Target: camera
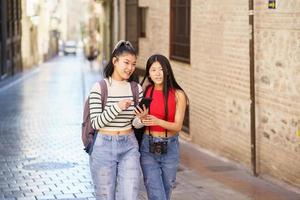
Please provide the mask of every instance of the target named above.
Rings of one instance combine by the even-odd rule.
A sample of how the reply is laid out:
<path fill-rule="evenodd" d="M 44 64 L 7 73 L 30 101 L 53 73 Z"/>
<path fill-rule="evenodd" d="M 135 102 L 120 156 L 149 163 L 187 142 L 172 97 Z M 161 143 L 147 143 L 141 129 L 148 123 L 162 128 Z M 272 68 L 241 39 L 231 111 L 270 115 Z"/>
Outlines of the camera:
<path fill-rule="evenodd" d="M 154 142 L 152 136 L 149 141 L 149 152 L 157 155 L 165 154 L 167 153 L 167 149 L 168 141 L 164 141 Z"/>

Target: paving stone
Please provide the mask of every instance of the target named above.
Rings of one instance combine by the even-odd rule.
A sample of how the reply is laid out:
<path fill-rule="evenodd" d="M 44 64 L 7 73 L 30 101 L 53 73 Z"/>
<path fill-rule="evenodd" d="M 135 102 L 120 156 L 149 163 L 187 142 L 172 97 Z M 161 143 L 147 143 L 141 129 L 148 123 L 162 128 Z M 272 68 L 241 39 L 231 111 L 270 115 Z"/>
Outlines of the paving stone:
<path fill-rule="evenodd" d="M 90 188 L 82 188 L 79 190 L 83 193 L 87 193 L 94 192 L 94 188 L 92 187 Z"/>
<path fill-rule="evenodd" d="M 6 197 L 0 197 L 0 200 L 16 200 L 16 198 L 12 197 L 14 198 Z"/>
<path fill-rule="evenodd" d="M 95 196 L 91 193 L 74 193 L 75 197 L 78 198 L 90 198 Z"/>
<path fill-rule="evenodd" d="M 28 190 L 26 191 L 11 191 L 12 195 L 23 196 L 24 196 L 24 193 L 27 192 L 28 192 Z M 31 192 L 30 190 L 29 192 Z"/>
<path fill-rule="evenodd" d="M 20 191 L 22 190 L 18 187 L 14 187 L 12 188 L 11 187 L 3 189 L 3 192 L 11 192 L 12 194 L 13 191 L 18 192 L 16 191 Z"/>
<path fill-rule="evenodd" d="M 69 193 L 65 194 L 56 195 L 54 196 L 58 199 L 64 199 L 71 198 L 69 199 L 74 198 L 75 198 L 74 194 L 70 194 Z"/>
<path fill-rule="evenodd" d="M 1 184 L 0 187 L 1 191 L 9 191 L 10 190 L 10 186 L 7 184 Z"/>
<path fill-rule="evenodd" d="M 42 200 L 55 199 L 55 196 L 53 195 L 38 195 L 37 197 L 36 195 L 36 200 Z"/>
<path fill-rule="evenodd" d="M 49 195 L 47 194 L 52 195 L 59 195 L 64 193 L 59 189 L 51 191 L 47 192 L 49 191 L 45 192 L 41 192 L 45 195 Z"/>
<path fill-rule="evenodd" d="M 32 200 L 34 198 L 30 197 L 18 197 L 17 200 Z"/>
<path fill-rule="evenodd" d="M 35 197 L 37 194 L 31 191 L 23 194 L 25 195 L 23 196 L 27 197 L 31 197 L 31 199 L 35 199 Z"/>
<path fill-rule="evenodd" d="M 24 197 L 24 194 L 22 193 L 16 194 L 6 193 L 8 194 L 4 194 L 4 198 L 13 198 Z"/>

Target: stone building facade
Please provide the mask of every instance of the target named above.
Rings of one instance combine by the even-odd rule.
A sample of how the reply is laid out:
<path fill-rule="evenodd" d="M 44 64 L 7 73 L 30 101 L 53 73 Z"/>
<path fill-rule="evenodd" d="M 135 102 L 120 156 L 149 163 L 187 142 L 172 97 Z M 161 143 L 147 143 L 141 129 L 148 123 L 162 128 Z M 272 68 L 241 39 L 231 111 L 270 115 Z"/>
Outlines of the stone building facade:
<path fill-rule="evenodd" d="M 88 7 L 90 4 L 90 0 L 63 0 L 65 1 L 55 0 L 48 1 L 40 0 L 22 0 L 22 5 L 22 60 L 24 68 L 29 68 L 45 61 L 57 55 L 59 50 L 59 41 L 61 41 L 61 48 L 64 42 L 70 40 L 77 42 L 82 40 L 82 28 L 88 20 Z"/>
<path fill-rule="evenodd" d="M 269 174 L 294 185 L 300 187 L 300 88 L 300 9 L 300 1 L 277 1 L 276 9 L 267 9 L 265 5 L 265 1 L 257 0 L 255 2 L 256 15 L 255 32 L 255 63 L 256 74 L 257 117 L 256 115 L 257 125 L 258 147 L 257 149 L 259 169 L 262 173 Z"/>
<path fill-rule="evenodd" d="M 148 57 L 155 53 L 165 54 L 169 57 L 177 79 L 189 96 L 189 120 L 186 131 L 181 137 L 217 154 L 240 163 L 251 171 L 252 166 L 251 141 L 251 123 L 250 72 L 251 58 L 255 68 L 254 82 L 255 90 L 255 134 L 256 172 L 260 175 L 274 178 L 294 186 L 300 187 L 300 66 L 300 1 L 275 1 L 275 7 L 268 5 L 269 1 L 257 0 L 232 0 L 228 1 L 210 0 L 185 1 L 167 0 L 156 1 L 138 0 L 119 1 L 119 39 L 132 39 L 128 37 L 128 27 L 133 26 L 131 21 L 136 21 L 137 43 L 139 53 L 138 64 L 140 69 L 144 69 Z M 182 28 L 189 28 L 189 52 L 177 50 L 181 46 L 172 46 L 174 38 L 173 27 L 176 20 L 183 24 Z M 181 10 L 183 14 L 178 17 L 172 13 L 175 7 L 180 10 L 182 2 L 191 2 L 185 9 L 190 9 L 190 27 L 179 20 L 188 20 L 184 17 L 186 10 Z M 250 52 L 251 27 L 249 23 L 249 16 L 254 13 L 254 55 L 252 58 Z M 136 4 L 138 12 L 126 12 L 129 4 Z M 176 50 L 184 56 L 189 53 L 188 59 L 176 59 Z M 249 11 L 249 2 L 253 2 L 254 11 Z M 135 19 L 130 19 L 126 14 Z"/>
<path fill-rule="evenodd" d="M 58 6 L 58 1 L 56 0 L 51 1 L 31 0 L 23 0 L 22 3 L 22 49 L 21 47 L 22 54 L 22 58 L 23 68 L 26 69 L 36 66 L 44 61 L 57 55 L 58 51 L 58 34 L 57 27 L 54 27 L 54 20 L 57 24 L 58 19 L 54 17 L 53 12 Z"/>

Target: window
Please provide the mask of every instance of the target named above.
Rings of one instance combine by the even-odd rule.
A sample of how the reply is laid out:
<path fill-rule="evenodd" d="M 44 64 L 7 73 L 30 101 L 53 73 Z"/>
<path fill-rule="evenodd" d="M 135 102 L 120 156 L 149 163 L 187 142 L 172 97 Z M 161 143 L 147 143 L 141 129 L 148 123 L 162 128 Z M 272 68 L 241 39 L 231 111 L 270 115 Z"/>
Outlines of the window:
<path fill-rule="evenodd" d="M 190 0 L 171 0 L 171 12 L 170 37 L 170 58 L 176 60 L 177 60 L 190 63 Z"/>
<path fill-rule="evenodd" d="M 139 37 L 143 38 L 146 37 L 146 23 L 147 11 L 148 9 L 144 7 L 140 7 L 139 10 L 139 19 L 138 17 L 139 21 Z"/>

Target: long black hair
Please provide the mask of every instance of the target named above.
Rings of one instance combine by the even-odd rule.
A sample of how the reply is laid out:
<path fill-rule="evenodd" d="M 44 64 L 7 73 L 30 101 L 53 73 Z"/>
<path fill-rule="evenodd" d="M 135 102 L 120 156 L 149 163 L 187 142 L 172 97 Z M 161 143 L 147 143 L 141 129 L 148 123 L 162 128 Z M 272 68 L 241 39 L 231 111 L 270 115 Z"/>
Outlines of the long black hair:
<path fill-rule="evenodd" d="M 169 91 L 172 89 L 179 90 L 183 91 L 185 95 L 186 95 L 184 91 L 180 86 L 175 79 L 173 71 L 171 67 L 171 65 L 167 57 L 164 56 L 159 54 L 155 54 L 151 56 L 150 56 L 146 64 L 146 71 L 143 79 L 141 83 L 142 86 L 146 79 L 148 79 L 148 81 L 153 88 L 152 89 L 154 88 L 154 83 L 151 79 L 149 73 L 150 67 L 151 67 L 153 63 L 157 62 L 162 66 L 163 74 L 163 89 L 165 113 L 165 118 L 167 121 L 168 111 L 168 103 Z"/>
<path fill-rule="evenodd" d="M 108 78 L 113 74 L 114 70 L 113 58 L 115 57 L 117 58 L 121 55 L 125 54 L 125 53 L 133 55 L 136 57 L 137 55 L 136 51 L 132 45 L 129 41 L 121 40 L 115 45 L 114 51 L 113 49 L 110 59 L 108 63 L 105 67 L 103 71 L 103 76 L 106 78 Z M 128 80 L 129 81 L 136 81 L 137 83 L 137 78 L 135 74 L 133 73 Z"/>

